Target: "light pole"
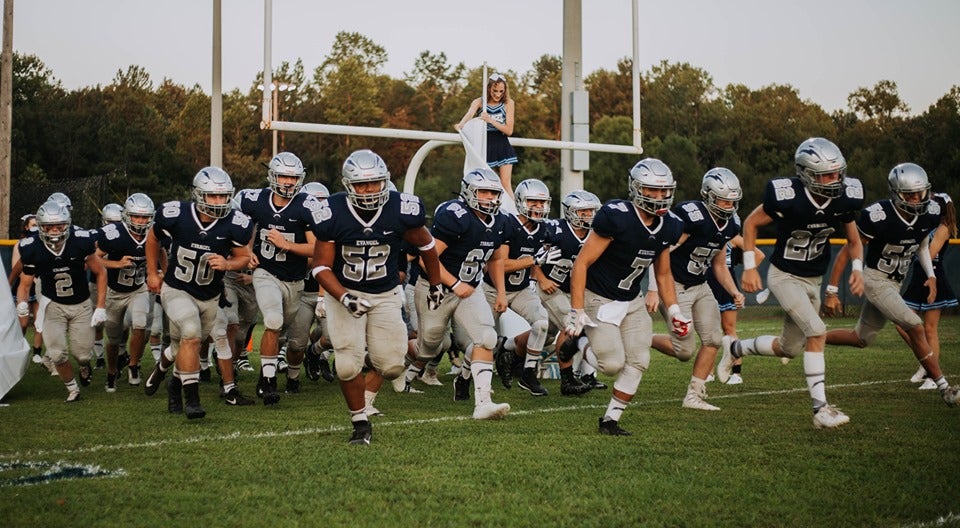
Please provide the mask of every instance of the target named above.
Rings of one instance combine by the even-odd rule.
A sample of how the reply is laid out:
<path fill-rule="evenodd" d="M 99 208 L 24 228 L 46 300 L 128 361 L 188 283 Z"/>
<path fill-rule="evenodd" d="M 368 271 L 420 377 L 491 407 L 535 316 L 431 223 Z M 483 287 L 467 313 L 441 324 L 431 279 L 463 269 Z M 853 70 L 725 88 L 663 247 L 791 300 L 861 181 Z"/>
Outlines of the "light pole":
<path fill-rule="evenodd" d="M 272 105 L 272 114 L 271 121 L 280 121 L 279 102 L 279 92 L 292 91 L 298 88 L 294 85 L 274 80 L 267 89 L 271 91 Z M 272 144 L 274 156 L 278 153 L 278 130 L 273 129 L 272 134 L 273 143 Z M 262 85 L 257 86 L 260 90 L 264 90 L 264 86 Z"/>

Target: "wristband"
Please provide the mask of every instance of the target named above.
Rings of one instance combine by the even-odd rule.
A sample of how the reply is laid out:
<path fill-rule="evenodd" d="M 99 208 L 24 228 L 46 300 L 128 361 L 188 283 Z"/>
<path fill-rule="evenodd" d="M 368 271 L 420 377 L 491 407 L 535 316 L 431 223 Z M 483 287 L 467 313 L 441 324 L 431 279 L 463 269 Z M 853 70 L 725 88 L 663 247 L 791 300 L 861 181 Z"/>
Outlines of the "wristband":
<path fill-rule="evenodd" d="M 434 248 L 435 246 L 435 239 L 431 239 L 431 241 L 427 244 L 423 246 L 418 247 L 418 251 L 424 252 Z"/>
<path fill-rule="evenodd" d="M 752 251 L 744 251 L 742 256 L 743 260 L 744 270 L 750 270 L 756 268 L 756 254 Z"/>
<path fill-rule="evenodd" d="M 311 271 L 311 275 L 316 279 L 320 272 L 321 272 L 325 270 L 330 270 L 330 268 L 326 266 L 322 265 L 314 267 Z"/>
<path fill-rule="evenodd" d="M 851 265 L 852 271 L 856 271 L 861 272 L 863 271 L 863 263 L 861 259 L 853 259 Z"/>
<path fill-rule="evenodd" d="M 825 289 L 825 293 L 828 295 L 838 295 L 839 290 L 838 286 L 834 285 L 827 285 Z"/>
<path fill-rule="evenodd" d="M 462 281 L 458 279 L 458 280 L 449 287 L 451 291 L 452 290 L 456 288 L 456 287 L 462 283 Z"/>

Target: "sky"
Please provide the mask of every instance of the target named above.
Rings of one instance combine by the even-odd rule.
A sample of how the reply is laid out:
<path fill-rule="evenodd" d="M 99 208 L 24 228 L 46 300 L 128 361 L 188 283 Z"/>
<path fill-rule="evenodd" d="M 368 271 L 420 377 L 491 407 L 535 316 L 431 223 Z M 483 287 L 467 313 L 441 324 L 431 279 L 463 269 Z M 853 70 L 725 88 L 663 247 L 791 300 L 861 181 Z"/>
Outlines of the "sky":
<path fill-rule="evenodd" d="M 960 0 L 814 0 L 787 2 L 775 0 L 640 0 L 640 62 L 642 72 L 663 60 L 688 63 L 709 73 L 719 88 L 735 82 L 755 89 L 772 84 L 790 84 L 800 95 L 830 111 L 847 108 L 847 96 L 858 88 L 874 86 L 880 80 L 894 80 L 912 115 L 921 113 L 960 82 Z M 562 0 L 507 0 L 485 4 L 455 0 L 273 0 L 273 65 L 302 58 L 308 74 L 322 63 L 339 31 L 359 32 L 384 48 L 389 58 L 383 72 L 397 78 L 410 71 L 420 52 L 445 53 L 450 63 L 463 62 L 469 69 L 486 64 L 504 71 L 526 72 L 542 54 L 562 55 Z M 67 89 L 109 84 L 117 72 L 135 64 L 144 67 L 156 85 L 166 77 L 186 86 L 200 85 L 208 94 L 211 86 L 212 0 L 15 0 L 13 47 L 19 53 L 37 55 Z M 264 0 L 222 0 L 222 70 L 224 90 L 247 90 L 263 66 Z M 631 0 L 582 0 L 583 75 L 599 69 L 615 70 L 618 60 L 632 55 Z"/>

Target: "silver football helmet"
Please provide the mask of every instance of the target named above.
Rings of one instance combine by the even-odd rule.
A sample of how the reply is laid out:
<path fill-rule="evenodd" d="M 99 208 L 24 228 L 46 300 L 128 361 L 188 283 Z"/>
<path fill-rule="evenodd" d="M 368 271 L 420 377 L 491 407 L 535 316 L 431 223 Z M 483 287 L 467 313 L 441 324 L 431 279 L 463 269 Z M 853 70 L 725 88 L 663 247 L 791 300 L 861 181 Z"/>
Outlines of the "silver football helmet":
<path fill-rule="evenodd" d="M 582 229 L 591 229 L 594 216 L 602 205 L 599 199 L 595 194 L 582 190 L 574 190 L 569 193 L 562 199 L 561 206 L 561 213 L 566 220 L 572 227 Z"/>
<path fill-rule="evenodd" d="M 931 185 L 927 174 L 923 168 L 913 163 L 903 163 L 893 167 L 888 176 L 888 185 L 894 204 L 903 211 L 913 215 L 920 215 L 925 214 L 929 206 Z M 920 201 L 916 203 L 906 201 L 905 194 L 920 193 Z"/>
<path fill-rule="evenodd" d="M 629 197 L 636 207 L 650 214 L 661 216 L 667 213 L 672 205 L 676 183 L 669 167 L 660 160 L 653 158 L 647 158 L 640 161 L 632 167 L 629 173 Z M 644 196 L 643 189 L 662 189 L 667 191 L 662 198 Z"/>
<path fill-rule="evenodd" d="M 301 161 L 297 156 L 289 152 L 280 152 L 273 157 L 268 166 L 268 174 L 267 178 L 270 189 L 276 194 L 285 198 L 290 198 L 297 194 L 302 186 L 305 175 L 305 170 Z M 291 184 L 282 184 L 278 181 L 280 176 L 297 178 L 296 182 Z"/>
<path fill-rule="evenodd" d="M 309 194 L 322 201 L 327 199 L 330 195 L 328 188 L 323 184 L 319 182 L 306 182 L 301 188 L 299 192 Z"/>
<path fill-rule="evenodd" d="M 366 210 L 377 210 L 387 202 L 389 194 L 386 183 L 390 178 L 390 173 L 384 161 L 379 155 L 368 149 L 354 151 L 345 161 L 342 168 L 342 183 L 348 195 L 349 199 L 355 207 Z M 380 188 L 378 192 L 363 194 L 357 192 L 354 185 L 365 182 L 381 182 Z"/>
<path fill-rule="evenodd" d="M 503 187 L 497 174 L 488 167 L 481 167 L 465 173 L 462 179 L 460 196 L 467 204 L 471 208 L 479 212 L 487 214 L 497 214 L 499 210 L 503 193 Z M 478 195 L 478 190 L 486 190 L 495 191 L 496 195 L 494 198 L 481 200 Z"/>
<path fill-rule="evenodd" d="M 107 203 L 103 208 L 101 212 L 102 220 L 102 226 L 112 222 L 121 221 L 122 217 L 123 207 L 117 203 Z"/>
<path fill-rule="evenodd" d="M 210 166 L 202 169 L 195 175 L 193 182 L 193 196 L 197 210 L 201 213 L 214 218 L 223 218 L 229 215 L 232 208 L 231 201 L 234 195 L 234 188 L 230 176 L 222 168 Z M 221 195 L 228 197 L 223 203 L 219 204 L 208 202 L 208 196 Z"/>
<path fill-rule="evenodd" d="M 388 180 L 386 184 L 386 187 L 387 191 L 399 192 L 397 187 L 396 186 L 392 181 Z"/>
<path fill-rule="evenodd" d="M 143 193 L 134 193 L 127 198 L 124 205 L 122 215 L 122 219 L 124 223 L 131 232 L 141 235 L 145 235 L 154 223 L 155 211 L 154 203 L 150 197 Z M 146 218 L 147 222 L 136 222 L 135 219 L 141 219 Z"/>
<path fill-rule="evenodd" d="M 739 202 L 742 198 L 742 190 L 737 176 L 729 169 L 719 167 L 711 169 L 705 173 L 702 180 L 701 195 L 709 211 L 717 218 L 723 220 L 731 218 L 738 210 Z M 717 204 L 718 200 L 730 201 L 732 204 L 728 209 Z"/>
<path fill-rule="evenodd" d="M 810 138 L 801 143 L 795 154 L 796 173 L 810 193 L 826 198 L 838 198 L 843 194 L 844 188 L 843 180 L 845 176 L 847 165 L 844 157 L 839 148 L 829 140 L 822 138 Z M 836 181 L 829 183 L 821 183 L 817 181 L 817 175 L 839 172 L 839 177 Z"/>
<path fill-rule="evenodd" d="M 70 235 L 71 227 L 71 212 L 66 206 L 54 200 L 50 200 L 43 204 L 38 210 L 36 216 L 38 227 L 38 233 L 40 238 L 48 248 L 54 251 L 59 251 L 63 247 Z"/>
<path fill-rule="evenodd" d="M 54 201 L 63 205 L 70 211 L 72 212 L 72 203 L 70 198 L 65 194 L 61 192 L 53 192 L 47 199 L 47 201 Z"/>
<path fill-rule="evenodd" d="M 539 222 L 547 218 L 550 211 L 551 199 L 549 190 L 543 182 L 537 179 L 527 179 L 518 184 L 515 193 L 515 201 L 518 212 L 527 218 L 535 222 Z M 538 200 L 544 203 L 532 206 L 527 202 L 530 200 Z"/>

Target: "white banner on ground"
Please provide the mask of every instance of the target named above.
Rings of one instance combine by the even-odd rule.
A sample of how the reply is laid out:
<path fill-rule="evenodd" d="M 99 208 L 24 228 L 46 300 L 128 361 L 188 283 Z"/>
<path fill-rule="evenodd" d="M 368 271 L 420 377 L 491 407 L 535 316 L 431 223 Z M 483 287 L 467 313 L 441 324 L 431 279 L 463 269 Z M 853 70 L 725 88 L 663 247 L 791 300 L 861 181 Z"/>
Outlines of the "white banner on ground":
<path fill-rule="evenodd" d="M 14 385 L 22 379 L 25 374 L 29 364 L 30 348 L 21 331 L 16 313 L 15 300 L 8 288 L 6 293 L 0 293 L 0 400 L 4 397 Z M 0 271 L 5 279 L 8 276 L 2 262 L 0 262 Z"/>

